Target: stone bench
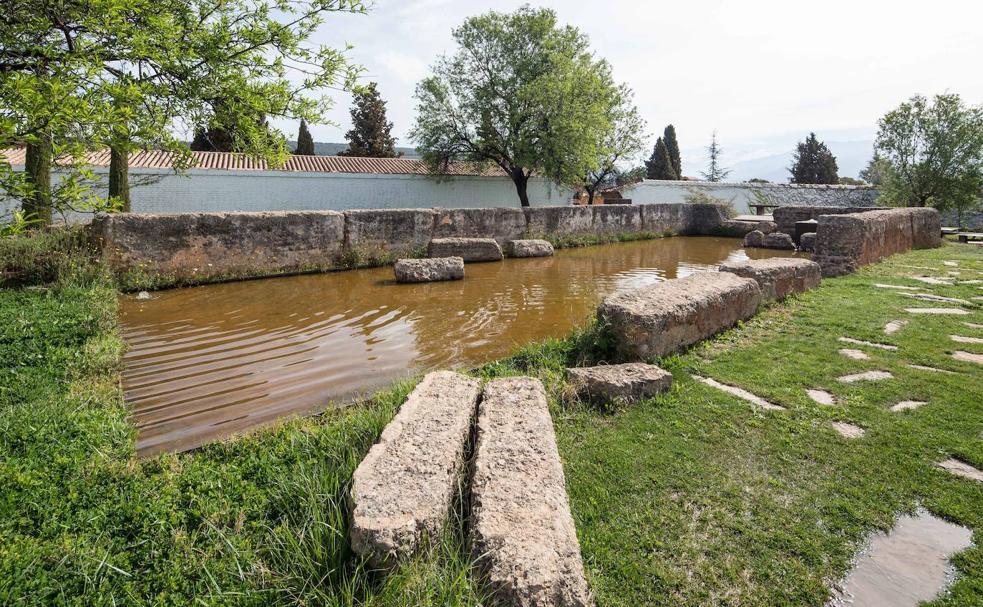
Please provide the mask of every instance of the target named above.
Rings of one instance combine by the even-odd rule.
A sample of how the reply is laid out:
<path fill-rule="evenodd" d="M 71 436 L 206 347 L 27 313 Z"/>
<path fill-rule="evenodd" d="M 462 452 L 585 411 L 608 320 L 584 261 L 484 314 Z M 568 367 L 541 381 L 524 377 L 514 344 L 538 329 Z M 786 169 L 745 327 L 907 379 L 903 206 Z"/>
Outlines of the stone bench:
<path fill-rule="evenodd" d="M 459 280 L 464 278 L 464 260 L 460 257 L 446 257 L 444 258 L 416 259 L 399 259 L 394 265 L 394 272 L 397 282 L 407 283 L 432 282 L 436 281 Z"/>
<path fill-rule="evenodd" d="M 478 419 L 478 433 L 472 491 L 471 535 L 473 553 L 500 605 L 548 607 L 546 606 L 583 607 L 594 603 L 585 578 L 579 546 L 565 488 L 565 481 L 545 392 L 541 382 L 533 378 L 519 377 L 494 380 L 486 385 Z"/>
<path fill-rule="evenodd" d="M 520 240 L 511 240 L 506 243 L 506 250 L 509 257 L 518 258 L 543 257 L 553 256 L 554 252 L 554 248 L 549 241 L 537 239 L 524 239 Z"/>
<path fill-rule="evenodd" d="M 501 261 L 503 257 L 502 249 L 496 240 L 492 238 L 471 238 L 453 237 L 447 238 L 431 239 L 428 248 L 428 256 L 432 258 L 459 257 L 465 262 Z"/>
<path fill-rule="evenodd" d="M 618 292 L 605 298 L 598 309 L 599 320 L 612 337 L 619 355 L 625 360 L 642 360 L 674 353 L 752 316 L 761 302 L 761 291 L 756 281 L 729 273 L 696 273 L 686 277 L 636 289 Z"/>
<path fill-rule="evenodd" d="M 353 510 L 351 541 L 352 549 L 375 566 L 390 564 L 413 553 L 423 542 L 437 537 L 446 522 L 464 466 L 464 456 L 481 389 L 479 380 L 446 371 L 429 373 L 413 391 L 355 471 L 351 491 Z"/>
<path fill-rule="evenodd" d="M 782 299 L 790 294 L 803 292 L 819 285 L 821 278 L 821 267 L 816 263 L 805 259 L 793 258 L 772 258 L 765 259 L 726 263 L 720 266 L 720 271 L 735 274 L 742 277 L 754 279 L 760 287 L 763 301 Z"/>

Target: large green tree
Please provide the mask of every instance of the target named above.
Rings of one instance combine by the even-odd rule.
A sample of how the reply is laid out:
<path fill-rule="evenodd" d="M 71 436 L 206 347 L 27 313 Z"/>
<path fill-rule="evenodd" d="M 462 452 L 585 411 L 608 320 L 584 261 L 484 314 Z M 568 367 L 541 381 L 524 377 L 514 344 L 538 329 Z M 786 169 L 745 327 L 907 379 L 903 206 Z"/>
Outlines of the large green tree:
<path fill-rule="evenodd" d="M 315 155 L 315 147 L 313 138 L 305 120 L 301 118 L 297 139 L 297 144 L 293 154 L 300 155 Z"/>
<path fill-rule="evenodd" d="M 676 172 L 672 161 L 671 154 L 663 138 L 659 137 L 657 140 L 650 159 L 646 161 L 647 174 L 647 178 L 655 180 L 678 180 L 679 176 Z"/>
<path fill-rule="evenodd" d="M 983 107 L 966 106 L 957 94 L 936 95 L 932 101 L 922 96 L 913 97 L 885 115 L 880 121 L 875 146 L 888 168 L 887 177 L 881 188 L 881 199 L 890 204 L 921 207 L 930 206 L 944 210 L 953 209 L 962 212 L 978 204 L 983 186 Z"/>
<path fill-rule="evenodd" d="M 681 157 L 675 128 L 671 123 L 664 128 L 663 138 L 675 173 L 680 180 L 683 175 L 681 163 Z"/>
<path fill-rule="evenodd" d="M 83 167 L 86 150 L 108 147 L 112 152 L 109 194 L 126 204 L 129 152 L 145 146 L 176 151 L 179 163 L 190 158 L 186 146 L 174 134 L 183 123 L 229 132 L 233 149 L 261 156 L 276 164 L 286 158 L 287 148 L 281 133 L 270 134 L 259 116 L 319 119 L 328 108 L 328 100 L 318 91 L 341 81 L 350 86 L 355 74 L 342 51 L 309 42 L 328 13 L 363 11 L 362 2 L 353 0 L 14 0 L 0 25 L 0 145 L 25 144 L 33 161 L 20 184 L 7 165 L 3 173 L 24 197 L 25 206 L 41 221 L 48 220 L 45 209 L 34 209 L 30 202 L 44 199 L 42 170 L 55 158 L 74 167 Z M 60 203 L 70 206 L 85 196 L 84 187 L 72 187 Z"/>
<path fill-rule="evenodd" d="M 790 182 L 798 184 L 839 184 L 838 168 L 836 159 L 824 143 L 818 139 L 814 133 L 810 133 L 805 141 L 799 142 L 793 156 L 793 162 L 789 170 L 791 177 Z"/>
<path fill-rule="evenodd" d="M 554 11 L 524 7 L 510 14 L 491 12 L 470 18 L 452 32 L 458 50 L 437 60 L 432 75 L 417 85 L 417 117 L 411 136 L 434 173 L 443 173 L 453 161 L 474 161 L 497 165 L 513 180 L 521 206 L 529 206 L 527 183 L 534 173 L 564 184 L 575 180 L 587 170 L 599 169 L 598 150 L 610 128 L 610 99 L 617 86 L 609 80 L 607 63 L 593 57 L 586 36 L 574 27 L 559 25 Z"/>
<path fill-rule="evenodd" d="M 860 180 L 868 184 L 876 186 L 882 186 L 886 181 L 888 173 L 890 170 L 890 164 L 875 150 L 870 160 L 865 168 L 861 170 L 858 176 Z"/>
<path fill-rule="evenodd" d="M 344 156 L 386 158 L 395 158 L 402 155 L 396 151 L 396 139 L 390 134 L 394 124 L 388 121 L 386 113 L 386 104 L 377 90 L 377 85 L 373 82 L 356 90 L 351 113 L 353 128 L 345 134 L 350 147 L 337 155 Z"/>

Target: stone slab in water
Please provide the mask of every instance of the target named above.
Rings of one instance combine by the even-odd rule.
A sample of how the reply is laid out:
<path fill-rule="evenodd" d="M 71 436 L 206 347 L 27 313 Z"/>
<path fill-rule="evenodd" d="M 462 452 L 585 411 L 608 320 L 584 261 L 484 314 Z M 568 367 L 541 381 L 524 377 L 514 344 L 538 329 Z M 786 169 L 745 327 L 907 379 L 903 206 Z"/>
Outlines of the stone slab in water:
<path fill-rule="evenodd" d="M 397 282 L 406 283 L 433 282 L 437 281 L 460 280 L 464 278 L 464 260 L 460 257 L 446 257 L 444 258 L 414 259 L 399 259 L 394 266 L 394 272 Z"/>
<path fill-rule="evenodd" d="M 523 239 L 519 240 L 512 240 L 506 243 L 506 250 L 509 257 L 518 258 L 543 257 L 553 256 L 554 252 L 554 247 L 549 241 L 537 239 Z"/>
<path fill-rule="evenodd" d="M 459 257 L 465 262 L 501 261 L 503 257 L 502 249 L 496 240 L 492 238 L 471 238 L 453 237 L 434 239 L 430 241 L 428 249 L 428 256 L 432 258 Z"/>
<path fill-rule="evenodd" d="M 968 529 L 943 520 L 925 511 L 920 511 L 914 516 L 901 516 L 889 534 L 876 534 L 869 546 L 857 559 L 855 567 L 836 591 L 826 607 L 914 607 L 939 595 L 951 580 L 949 560 L 952 555 L 972 546 L 972 532 Z"/>
<path fill-rule="evenodd" d="M 479 411 L 478 432 L 472 489 L 471 535 L 473 552 L 499 604 L 512 606 L 545 607 L 553 606 L 578 607 L 594 604 L 585 576 L 578 542 L 565 488 L 565 481 L 544 388 L 539 380 L 526 377 L 495 379 L 486 385 Z"/>
<path fill-rule="evenodd" d="M 351 530 L 351 544 L 354 551 L 367 558 L 375 566 L 392 563 L 411 554 L 426 540 L 436 538 L 446 522 L 464 466 L 465 451 L 481 388 L 478 380 L 447 371 L 429 373 L 416 387 L 354 473 L 351 492 L 353 519 Z"/>
<path fill-rule="evenodd" d="M 640 288 L 618 292 L 605 298 L 598 310 L 599 319 L 610 333 L 620 356 L 625 360 L 639 360 L 674 353 L 754 315 L 761 301 L 761 291 L 756 281 L 729 273 L 696 273 L 680 279 L 671 280 Z"/>
<path fill-rule="evenodd" d="M 671 385 L 673 375 L 657 366 L 641 363 L 625 363 L 627 364 L 607 365 L 567 369 L 577 394 L 589 400 L 607 402 L 618 400 L 629 402 L 649 398 L 667 390 Z"/>
<path fill-rule="evenodd" d="M 793 293 L 800 293 L 818 286 L 821 279 L 821 270 L 819 265 L 806 259 L 786 258 L 771 258 L 767 259 L 725 263 L 720 266 L 720 271 L 732 273 L 742 277 L 754 279 L 761 289 L 763 301 L 781 299 Z"/>

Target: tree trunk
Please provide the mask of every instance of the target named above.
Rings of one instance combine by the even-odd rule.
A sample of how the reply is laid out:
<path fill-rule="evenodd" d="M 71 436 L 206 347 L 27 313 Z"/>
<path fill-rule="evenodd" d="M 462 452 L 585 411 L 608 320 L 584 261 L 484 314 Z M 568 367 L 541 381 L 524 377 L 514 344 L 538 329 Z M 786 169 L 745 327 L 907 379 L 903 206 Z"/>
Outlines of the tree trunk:
<path fill-rule="evenodd" d="M 595 188 L 585 187 L 585 192 L 587 195 L 587 205 L 594 205 Z"/>
<path fill-rule="evenodd" d="M 120 211 L 124 212 L 130 212 L 131 208 L 130 192 L 128 178 L 128 153 L 118 147 L 111 147 L 111 154 L 109 176 L 109 197 L 117 199 L 121 205 Z"/>
<path fill-rule="evenodd" d="M 528 177 L 521 168 L 517 168 L 511 170 L 511 177 L 516 187 L 517 193 L 522 207 L 530 207 L 527 191 Z"/>
<path fill-rule="evenodd" d="M 31 190 L 28 196 L 22 203 L 22 208 L 26 220 L 31 221 L 42 227 L 50 223 L 52 211 L 51 194 L 51 175 L 52 153 L 50 142 L 45 141 L 38 143 L 29 143 L 26 147 L 25 170 L 27 181 L 31 185 Z"/>

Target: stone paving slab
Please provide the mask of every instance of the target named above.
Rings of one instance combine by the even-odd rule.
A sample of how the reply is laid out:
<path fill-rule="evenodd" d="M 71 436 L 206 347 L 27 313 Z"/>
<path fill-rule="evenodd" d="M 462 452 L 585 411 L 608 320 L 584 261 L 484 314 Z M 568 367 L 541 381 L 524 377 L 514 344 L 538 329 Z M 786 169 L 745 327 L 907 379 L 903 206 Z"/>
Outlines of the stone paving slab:
<path fill-rule="evenodd" d="M 762 291 L 762 299 L 766 301 L 784 298 L 793 293 L 800 293 L 818 286 L 821 280 L 821 267 L 816 263 L 805 259 L 791 258 L 771 258 L 765 259 L 724 263 L 718 268 L 722 272 L 729 272 L 745 278 L 755 279 Z"/>
<path fill-rule="evenodd" d="M 978 364 L 983 364 L 983 354 L 979 354 L 971 353 L 963 351 L 957 351 L 952 353 L 952 357 L 956 360 L 964 362 L 970 362 Z"/>
<path fill-rule="evenodd" d="M 481 388 L 478 380 L 447 371 L 438 371 L 429 374 L 418 384 L 355 471 L 352 484 L 353 521 L 351 531 L 352 549 L 376 566 L 388 564 L 410 555 L 425 541 L 436 537 L 447 520 L 463 469 L 465 452 Z"/>
<path fill-rule="evenodd" d="M 895 333 L 901 330 L 909 324 L 909 320 L 894 320 L 889 322 L 885 325 L 884 330 L 885 334 L 890 335 Z"/>
<path fill-rule="evenodd" d="M 880 349 L 888 351 L 894 351 L 898 350 L 898 347 L 890 344 L 884 344 L 855 339 L 848 337 L 841 337 L 837 339 L 842 343 L 846 343 Z"/>
<path fill-rule="evenodd" d="M 732 395 L 749 402 L 763 409 L 770 410 L 785 410 L 785 407 L 770 402 L 742 388 L 721 383 L 713 379 L 694 375 L 694 379 L 709 386 Z"/>
<path fill-rule="evenodd" d="M 639 363 L 624 363 L 626 364 L 604 365 L 591 367 L 571 368 L 567 370 L 572 384 L 578 395 L 588 400 L 610 402 L 619 400 L 627 402 L 642 400 L 656 395 L 669 389 L 672 381 L 672 374 L 654 365 Z"/>
<path fill-rule="evenodd" d="M 949 374 L 957 374 L 956 372 L 944 369 L 941 369 L 933 367 L 915 364 L 908 364 L 907 366 L 913 369 L 936 373 Z"/>
<path fill-rule="evenodd" d="M 904 290 L 911 291 L 918 291 L 922 290 L 921 288 L 908 286 L 886 284 L 880 283 L 874 283 L 873 286 L 877 288 L 888 289 Z"/>
<path fill-rule="evenodd" d="M 979 482 L 983 482 L 983 472 L 967 463 L 954 458 L 951 458 L 938 463 L 937 466 L 953 474 L 961 477 Z"/>
<path fill-rule="evenodd" d="M 605 298 L 597 310 L 600 322 L 610 333 L 622 360 L 643 360 L 676 352 L 750 317 L 756 312 L 761 300 L 761 291 L 756 281 L 729 273 L 709 272 L 693 274 L 681 279 L 671 280 L 645 287 L 617 292 Z"/>
<path fill-rule="evenodd" d="M 963 309 L 953 308 L 906 308 L 906 312 L 913 314 L 925 314 L 948 315 L 967 315 L 970 313 Z"/>
<path fill-rule="evenodd" d="M 983 338 L 971 337 L 956 335 L 950 335 L 950 339 L 955 342 L 959 343 L 972 344 L 983 344 Z"/>
<path fill-rule="evenodd" d="M 826 391 L 817 389 L 807 389 L 807 395 L 815 402 L 822 405 L 832 406 L 837 404 L 835 397 L 830 393 Z"/>
<path fill-rule="evenodd" d="M 964 305 L 971 305 L 970 302 L 964 299 L 939 296 L 937 295 L 921 293 L 901 293 L 903 296 L 924 301 L 928 301 Z"/>
<path fill-rule="evenodd" d="M 905 400 L 907 401 L 902 401 L 890 407 L 890 411 L 896 412 L 908 410 L 912 410 L 928 404 L 924 401 L 919 401 Z"/>
<path fill-rule="evenodd" d="M 848 358 L 855 360 L 869 360 L 870 356 L 864 352 L 860 350 L 844 348 L 839 350 L 840 354 Z"/>
<path fill-rule="evenodd" d="M 842 376 L 838 378 L 838 381 L 845 383 L 855 383 L 861 381 L 875 381 L 893 378 L 893 376 L 890 372 L 877 370 L 873 371 L 870 371 Z"/>
<path fill-rule="evenodd" d="M 865 430 L 858 426 L 845 422 L 835 421 L 831 423 L 834 430 L 844 438 L 851 439 L 860 438 L 865 435 Z"/>
<path fill-rule="evenodd" d="M 585 577 L 580 550 L 565 488 L 565 478 L 556 443 L 545 391 L 540 380 L 525 377 L 492 380 L 486 385 L 478 419 L 478 434 L 472 490 L 471 532 L 473 553 L 500 605 L 528 607 L 585 607 L 594 603 Z"/>

